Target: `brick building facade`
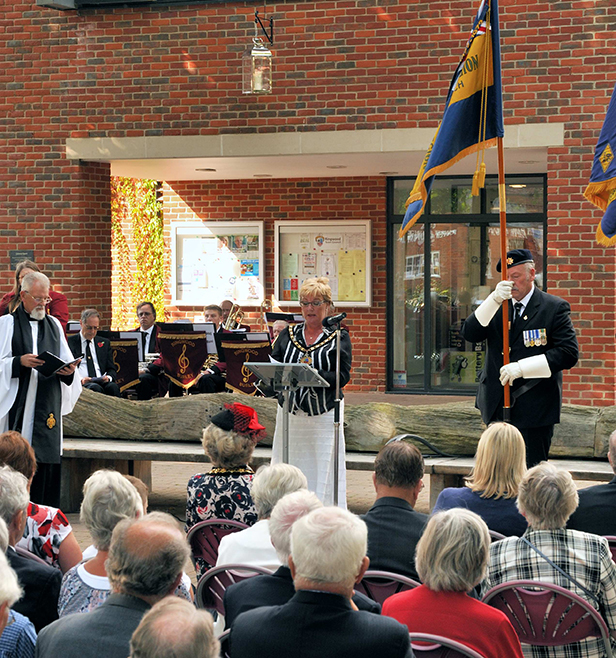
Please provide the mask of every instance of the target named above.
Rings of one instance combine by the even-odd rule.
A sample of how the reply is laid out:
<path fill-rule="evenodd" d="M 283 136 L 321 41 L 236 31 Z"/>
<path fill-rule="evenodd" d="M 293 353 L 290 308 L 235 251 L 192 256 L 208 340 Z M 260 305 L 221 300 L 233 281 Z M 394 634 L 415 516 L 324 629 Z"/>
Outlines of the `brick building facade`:
<path fill-rule="evenodd" d="M 226 3 L 104 8 L 59 11 L 19 1 L 4 4 L 0 55 L 2 69 L 0 189 L 3 193 L 0 230 L 6 249 L 34 249 L 36 260 L 69 299 L 73 318 L 85 306 L 96 306 L 109 318 L 111 291 L 109 176 L 116 162 L 202 156 L 277 155 L 282 152 L 302 158 L 317 153 L 370 154 L 387 149 L 421 156 L 440 118 L 446 90 L 470 28 L 473 3 L 441 0 L 430 3 L 360 0 L 270 3 L 266 13 L 276 16 L 274 94 L 258 97 L 242 95 L 240 57 L 253 32 L 254 3 Z M 616 64 L 616 5 L 610 0 L 575 0 L 560 2 L 511 0 L 500 7 L 506 137 L 516 173 L 523 173 L 524 148 L 543 147 L 547 179 L 547 216 L 549 291 L 570 301 L 581 347 L 581 362 L 564 378 L 565 401 L 583 404 L 615 405 L 616 259 L 614 250 L 595 245 L 594 233 L 601 214 L 581 197 L 589 176 L 593 152 L 614 83 Z M 373 244 L 373 307 L 348 310 L 355 344 L 355 364 L 351 386 L 357 390 L 384 390 L 387 301 L 386 176 L 348 177 L 336 176 L 230 180 L 179 180 L 165 176 L 165 221 L 265 220 L 267 292 L 271 295 L 273 278 L 273 222 L 278 219 L 372 219 Z M 7 291 L 11 285 L 8 252 L 4 251 L 0 282 Z M 562 137 L 541 142 L 545 135 L 559 132 Z M 415 164 L 403 174 L 415 175 Z"/>

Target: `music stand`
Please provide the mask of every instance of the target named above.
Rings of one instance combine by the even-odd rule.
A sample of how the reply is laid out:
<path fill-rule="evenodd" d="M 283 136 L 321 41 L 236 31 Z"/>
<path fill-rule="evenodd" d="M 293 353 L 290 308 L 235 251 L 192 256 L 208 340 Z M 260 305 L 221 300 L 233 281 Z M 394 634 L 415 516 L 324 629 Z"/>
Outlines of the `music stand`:
<path fill-rule="evenodd" d="M 289 463 L 289 393 L 301 387 L 329 387 L 329 383 L 311 366 L 305 363 L 288 364 L 265 362 L 245 362 L 245 366 L 260 379 L 272 388 L 276 393 L 282 393 L 283 399 L 283 463 Z"/>

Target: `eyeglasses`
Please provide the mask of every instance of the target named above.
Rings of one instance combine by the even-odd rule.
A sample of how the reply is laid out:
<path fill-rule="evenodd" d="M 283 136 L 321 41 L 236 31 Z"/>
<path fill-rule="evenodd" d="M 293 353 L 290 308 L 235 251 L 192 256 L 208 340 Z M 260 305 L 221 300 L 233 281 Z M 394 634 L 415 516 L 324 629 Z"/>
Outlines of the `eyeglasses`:
<path fill-rule="evenodd" d="M 327 302 L 320 300 L 316 300 L 310 301 L 300 300 L 300 305 L 304 307 L 312 306 L 313 307 L 318 307 Z"/>
<path fill-rule="evenodd" d="M 35 297 L 28 291 L 24 291 L 25 293 L 29 295 L 39 304 L 44 304 L 46 305 L 51 302 L 51 298 L 47 296 L 48 297 Z"/>

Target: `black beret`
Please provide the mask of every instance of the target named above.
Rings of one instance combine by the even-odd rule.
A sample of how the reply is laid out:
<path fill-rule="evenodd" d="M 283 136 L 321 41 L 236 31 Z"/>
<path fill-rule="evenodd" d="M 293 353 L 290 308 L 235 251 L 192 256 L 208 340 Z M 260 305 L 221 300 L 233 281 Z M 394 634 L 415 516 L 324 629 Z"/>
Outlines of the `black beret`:
<path fill-rule="evenodd" d="M 508 268 L 533 261 L 534 260 L 531 253 L 528 249 L 516 249 L 507 252 L 507 266 Z M 501 273 L 501 261 L 500 258 L 496 266 L 496 271 Z"/>

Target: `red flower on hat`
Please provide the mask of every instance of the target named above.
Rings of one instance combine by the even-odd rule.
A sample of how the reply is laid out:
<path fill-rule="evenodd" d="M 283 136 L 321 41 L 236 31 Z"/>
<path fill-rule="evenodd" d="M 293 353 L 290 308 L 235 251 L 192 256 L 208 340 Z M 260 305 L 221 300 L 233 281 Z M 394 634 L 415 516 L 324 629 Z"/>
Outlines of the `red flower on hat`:
<path fill-rule="evenodd" d="M 256 442 L 265 436 L 265 427 L 258 422 L 258 416 L 256 411 L 252 408 L 243 404 L 237 402 L 230 405 L 225 403 L 225 407 L 230 410 L 233 415 L 234 421 L 234 425 L 233 430 L 242 434 L 249 434 Z"/>

